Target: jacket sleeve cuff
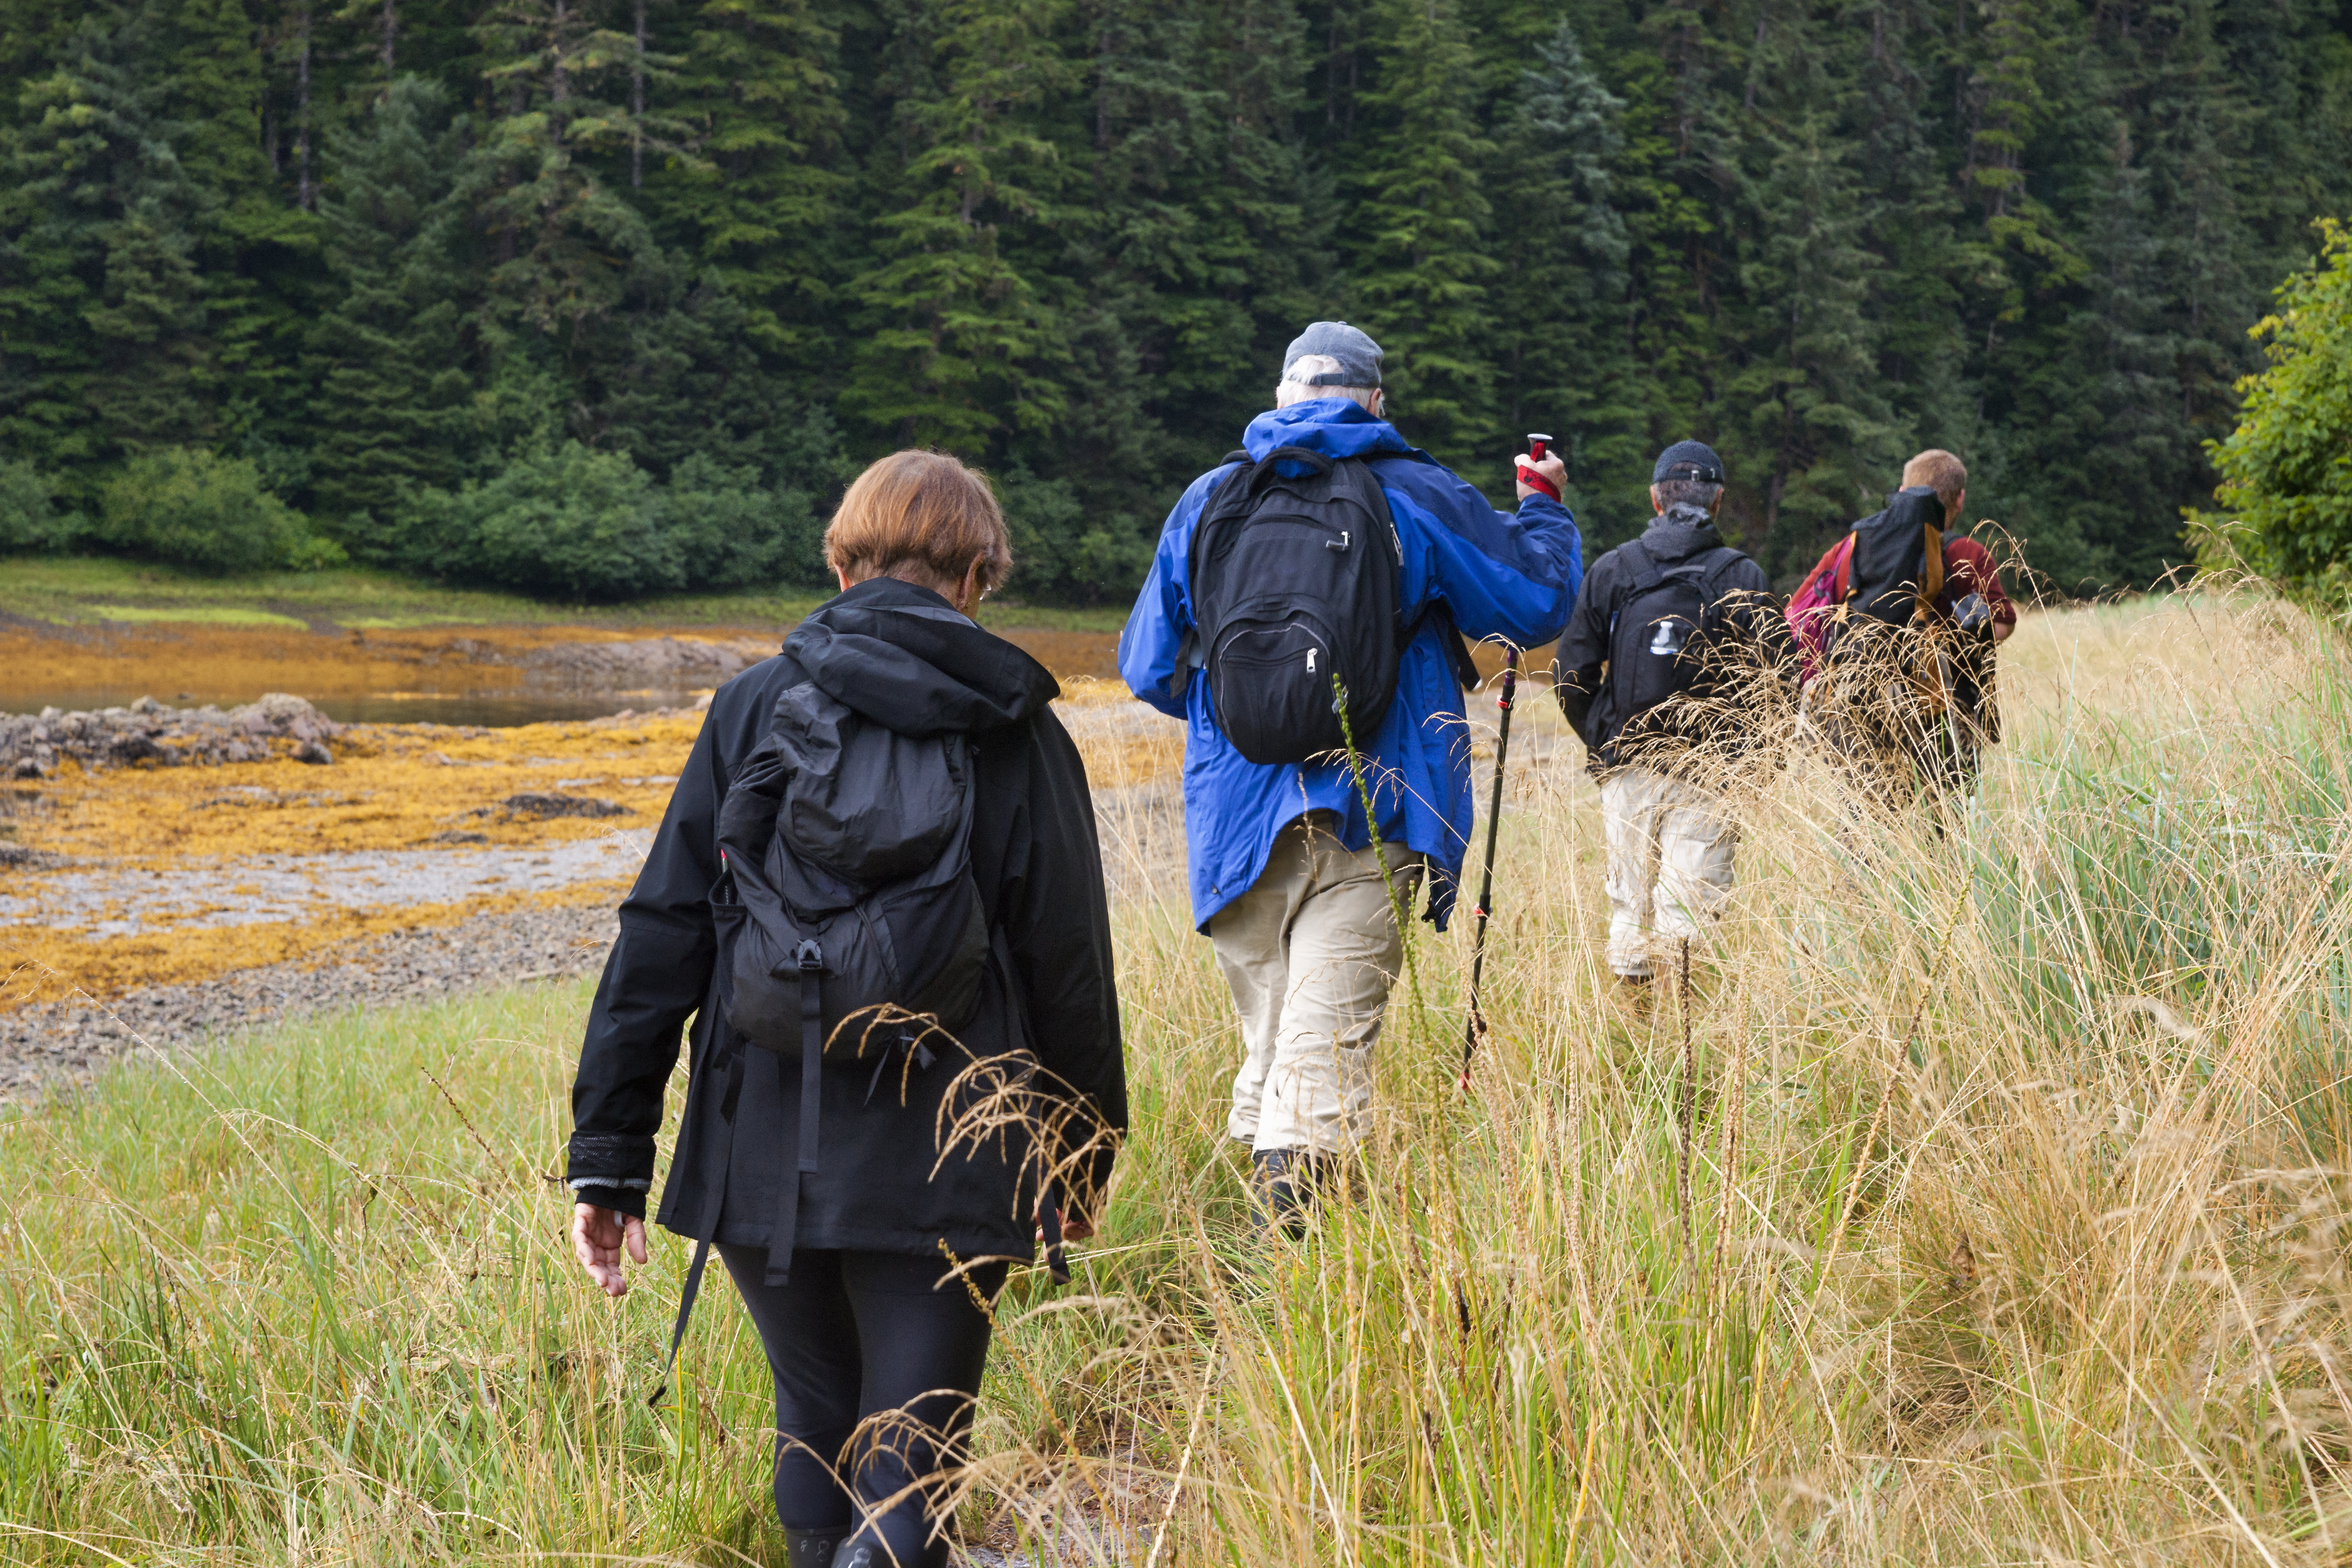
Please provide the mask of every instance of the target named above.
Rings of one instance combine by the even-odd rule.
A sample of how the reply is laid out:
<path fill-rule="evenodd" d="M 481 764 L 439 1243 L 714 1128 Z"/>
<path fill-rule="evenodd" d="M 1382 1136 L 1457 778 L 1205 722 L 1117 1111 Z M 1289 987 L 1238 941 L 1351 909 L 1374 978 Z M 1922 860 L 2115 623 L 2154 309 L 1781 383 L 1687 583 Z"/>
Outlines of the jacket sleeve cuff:
<path fill-rule="evenodd" d="M 641 1219 L 645 1216 L 648 1189 L 645 1186 L 626 1187 L 576 1182 L 570 1184 L 574 1201 L 614 1211 Z"/>
<path fill-rule="evenodd" d="M 649 1188 L 656 1161 L 656 1142 L 651 1135 L 629 1133 L 599 1133 L 576 1131 L 570 1141 L 566 1181 L 575 1188 L 586 1182 L 642 1191 Z"/>

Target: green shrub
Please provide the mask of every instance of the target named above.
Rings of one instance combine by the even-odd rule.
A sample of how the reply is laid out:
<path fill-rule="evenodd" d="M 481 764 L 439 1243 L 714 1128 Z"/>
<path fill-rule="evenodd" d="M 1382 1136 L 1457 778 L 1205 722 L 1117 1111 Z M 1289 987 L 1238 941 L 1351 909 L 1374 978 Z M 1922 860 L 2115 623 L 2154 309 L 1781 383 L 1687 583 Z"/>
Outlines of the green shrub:
<path fill-rule="evenodd" d="M 1130 597 L 1140 584 L 1157 543 L 1157 530 L 1128 513 L 1094 514 L 1066 479 L 1039 479 L 1024 466 L 1017 465 L 993 480 L 1010 532 L 1015 565 L 1009 590 L 1024 599 L 1080 603 L 1117 602 Z"/>
<path fill-rule="evenodd" d="M 666 490 L 664 510 L 680 557 L 683 588 L 754 587 L 787 584 L 797 586 L 830 587 L 823 553 L 824 523 L 806 492 L 783 487 L 762 488 L 753 469 L 727 468 L 698 453 L 679 463 Z"/>
<path fill-rule="evenodd" d="M 55 551 L 68 548 L 83 530 L 79 515 L 58 509 L 53 487 L 28 461 L 0 462 L 0 553 Z"/>
<path fill-rule="evenodd" d="M 545 596 L 582 601 L 610 601 L 687 589 L 756 586 L 822 578 L 821 527 L 805 492 L 762 487 L 751 468 L 730 468 L 698 454 L 681 462 L 667 486 L 660 485 L 625 453 L 600 452 L 571 440 L 559 448 L 520 456 L 491 479 L 451 492 L 421 489 L 409 497 L 398 553 L 403 564 L 438 575 L 478 581 Z"/>
<path fill-rule="evenodd" d="M 483 581 L 536 595 L 583 601 L 621 599 L 674 589 L 680 578 L 680 559 L 667 530 L 656 482 L 625 454 L 597 452 L 572 440 L 556 449 L 520 456 L 487 482 L 467 484 L 456 493 L 425 489 L 410 498 L 410 563 L 440 575 Z"/>
<path fill-rule="evenodd" d="M 2223 564 L 2233 543 L 2256 568 L 2292 586 L 2352 588 L 2352 229 L 2332 219 L 2321 219 L 2323 255 L 2315 268 L 2292 276 L 2277 289 L 2278 310 L 2252 328 L 2271 363 L 2268 368 L 2238 383 L 2242 403 L 2240 425 L 2225 441 L 2206 444 L 2223 481 L 2215 492 L 2221 516 L 2195 516 L 2198 522 L 2236 526 L 2205 550 L 2207 564 Z"/>
<path fill-rule="evenodd" d="M 106 545 L 203 573 L 224 574 L 289 568 L 310 571 L 342 560 L 341 549 L 313 533 L 303 518 L 270 493 L 252 460 L 223 458 L 202 448 L 171 448 L 136 457 L 101 488 L 98 536 Z"/>

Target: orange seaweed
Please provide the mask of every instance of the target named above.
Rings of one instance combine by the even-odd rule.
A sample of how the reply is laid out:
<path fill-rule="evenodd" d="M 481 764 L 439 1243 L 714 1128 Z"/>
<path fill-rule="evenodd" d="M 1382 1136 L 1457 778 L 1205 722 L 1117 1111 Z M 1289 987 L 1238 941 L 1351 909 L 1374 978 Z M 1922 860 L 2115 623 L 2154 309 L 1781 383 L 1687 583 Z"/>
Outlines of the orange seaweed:
<path fill-rule="evenodd" d="M 68 764 L 53 780 L 13 785 L 0 833 L 23 848 L 117 869 L 217 865 L 223 899 L 237 898 L 253 858 L 445 848 L 458 833 L 468 846 L 539 847 L 656 826 L 702 721 L 696 712 L 477 730 L 425 725 L 351 725 L 333 743 L 334 763 L 309 766 L 283 754 L 252 763 L 90 771 Z M 0 1009 L 80 991 L 106 999 L 139 985 L 191 982 L 229 971 L 289 961 L 335 962 L 354 944 L 392 931 L 442 926 L 499 908 L 613 902 L 625 884 L 603 878 L 541 892 L 497 894 L 446 903 L 323 909 L 313 918 L 226 927 L 196 923 L 199 910 L 148 917 L 151 928 L 130 935 L 97 935 L 95 914 L 75 923 L 0 925 Z M 1073 679 L 1060 709 L 1097 788 L 1145 784 L 1181 765 L 1183 725 L 1144 710 L 1117 682 Z M 618 816 L 537 819 L 504 811 L 501 802 L 520 794 L 590 795 L 625 808 Z M 37 879 L 43 872 L 17 870 L 11 879 Z"/>

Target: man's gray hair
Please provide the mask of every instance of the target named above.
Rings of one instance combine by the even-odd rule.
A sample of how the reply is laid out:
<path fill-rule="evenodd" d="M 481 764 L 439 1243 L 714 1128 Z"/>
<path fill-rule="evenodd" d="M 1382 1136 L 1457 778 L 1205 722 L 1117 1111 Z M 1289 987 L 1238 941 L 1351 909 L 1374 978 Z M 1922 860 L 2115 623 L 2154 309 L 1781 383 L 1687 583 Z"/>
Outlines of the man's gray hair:
<path fill-rule="evenodd" d="M 1657 482 L 1654 487 L 1660 508 L 1670 508 L 1679 504 L 1687 504 L 1710 511 L 1725 489 L 1723 484 L 1686 479 L 1669 479 Z"/>
<path fill-rule="evenodd" d="M 1378 388 L 1311 384 L 1316 375 L 1339 374 L 1345 369 L 1336 357 L 1323 354 L 1302 354 L 1290 363 L 1276 388 L 1276 407 L 1286 407 L 1299 402 L 1329 397 L 1345 397 L 1370 411 Z"/>

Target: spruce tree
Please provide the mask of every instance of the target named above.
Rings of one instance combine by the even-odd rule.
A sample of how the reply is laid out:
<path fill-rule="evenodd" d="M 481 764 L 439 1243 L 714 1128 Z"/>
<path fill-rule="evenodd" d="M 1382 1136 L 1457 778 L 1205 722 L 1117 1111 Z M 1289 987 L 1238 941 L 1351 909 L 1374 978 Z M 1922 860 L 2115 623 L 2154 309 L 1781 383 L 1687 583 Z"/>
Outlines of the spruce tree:
<path fill-rule="evenodd" d="M 1746 542 L 1769 572 L 1802 571 L 1843 523 L 1865 511 L 1906 454 L 1879 387 L 1875 325 L 1865 307 L 1879 261 L 1865 246 L 1863 196 L 1854 141 L 1839 135 L 1839 52 L 1833 26 L 1794 16 L 1765 33 L 1748 65 L 1762 87 L 1751 99 L 1757 121 L 1747 143 L 1760 154 L 1748 192 L 1756 220 L 1738 280 L 1750 313 L 1745 325 L 1746 361 L 1726 379 L 1725 457 L 1755 510 Z"/>
<path fill-rule="evenodd" d="M 848 289 L 863 309 L 844 410 L 887 442 L 934 443 L 977 457 L 1004 434 L 1048 430 L 1065 409 L 1065 392 L 1055 373 L 1066 355 L 1055 289 L 1037 262 L 1061 188 L 1061 152 L 1048 132 L 1050 112 L 1074 77 L 1053 36 L 1065 9 L 1058 0 L 927 0 L 906 7 L 898 39 L 910 57 L 907 89 L 892 107 L 893 145 L 886 152 L 874 254 Z"/>
<path fill-rule="evenodd" d="M 1379 0 L 1372 16 L 1379 71 L 1377 85 L 1360 94 L 1364 109 L 1378 120 L 1349 181 L 1357 198 L 1347 221 L 1351 242 L 1347 291 L 1394 368 L 1388 377 L 1401 423 L 1414 439 L 1451 464 L 1497 463 L 1512 444 L 1496 424 L 1494 366 L 1485 353 L 1491 314 L 1489 285 L 1499 268 L 1486 248 L 1491 215 L 1484 177 L 1496 151 L 1473 115 L 1474 62 L 1456 0 Z"/>
<path fill-rule="evenodd" d="M 461 214 L 450 196 L 457 153 L 445 92 L 428 80 L 397 78 L 380 104 L 330 144 L 337 178 L 320 205 L 324 256 L 341 289 L 338 302 L 319 322 L 312 338 L 312 362 L 320 388 L 313 486 L 320 522 L 357 557 L 384 560 L 398 550 L 392 529 L 406 490 L 422 486 L 453 489 L 472 468 L 473 346 L 464 327 L 470 288 L 459 263 Z"/>
<path fill-rule="evenodd" d="M 846 117 L 835 78 L 839 37 L 809 0 L 703 0 L 683 26 L 676 68 L 656 95 L 700 153 L 697 160 L 672 159 L 647 174 L 646 204 L 664 226 L 745 307 L 741 327 L 762 350 L 803 363 L 822 361 L 834 330 L 827 312 L 843 264 L 836 236 L 846 184 L 840 134 Z"/>
<path fill-rule="evenodd" d="M 1507 433 L 1538 428 L 1558 437 L 1581 515 L 1608 532 L 1623 533 L 1639 521 L 1632 510 L 1612 504 L 1634 489 L 1645 469 L 1626 332 L 1625 296 L 1629 244 L 1622 216 L 1612 204 L 1614 163 L 1624 145 L 1619 122 L 1626 105 L 1606 89 L 1588 64 L 1572 23 L 1563 21 L 1533 49 L 1506 110 L 1498 164 L 1507 172 L 1507 197 L 1498 205 L 1495 245 L 1502 267 L 1493 291 L 1492 356 L 1502 380 L 1500 416 Z M 1596 500 L 1606 517 L 1591 515 Z"/>
<path fill-rule="evenodd" d="M 0 190 L 0 239 L 6 243 L 7 274 L 0 291 L 0 353 L 7 366 L 0 427 L 10 451 L 57 473 L 77 501 L 93 497 L 103 467 L 133 451 L 212 441 L 220 427 L 215 357 L 204 328 L 207 280 L 196 255 L 208 195 L 189 178 L 171 143 L 162 89 L 148 68 L 162 59 L 154 20 L 131 5 L 94 7 L 59 47 L 59 60 L 44 78 L 25 87 L 19 121 L 8 137 L 9 181 Z"/>

